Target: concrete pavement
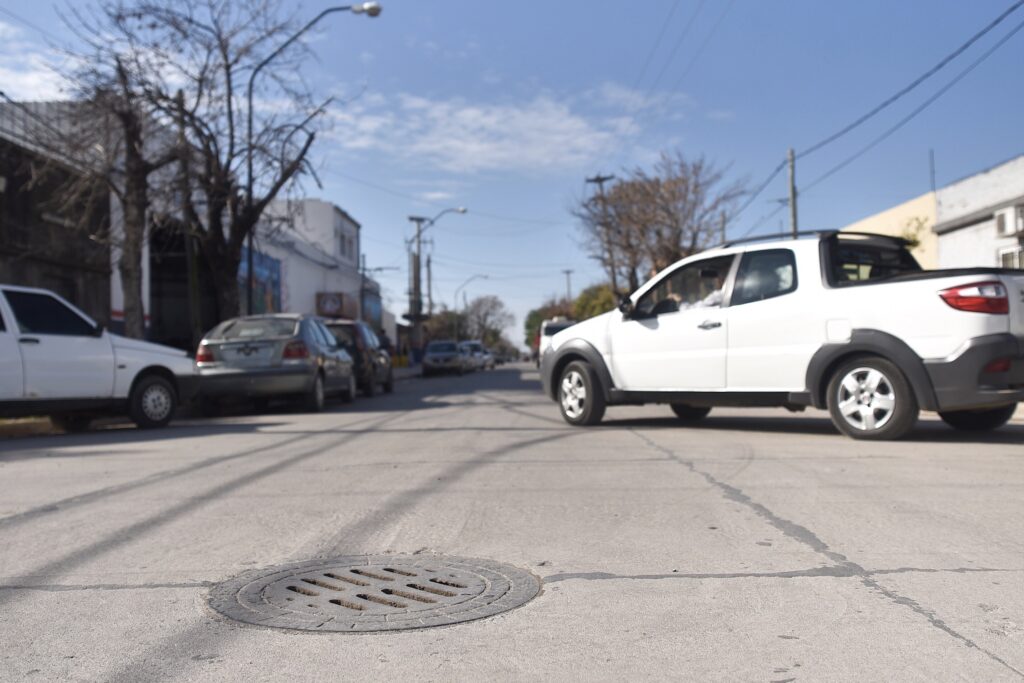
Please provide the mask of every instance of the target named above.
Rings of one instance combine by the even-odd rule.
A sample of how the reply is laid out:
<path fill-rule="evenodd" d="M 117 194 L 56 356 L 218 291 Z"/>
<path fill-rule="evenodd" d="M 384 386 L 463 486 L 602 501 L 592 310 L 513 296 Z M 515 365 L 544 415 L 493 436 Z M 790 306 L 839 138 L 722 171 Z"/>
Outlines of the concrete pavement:
<path fill-rule="evenodd" d="M 960 435 L 927 417 L 907 442 L 873 444 L 838 437 L 822 413 L 794 415 L 772 410 L 716 410 L 700 427 L 680 428 L 666 407 L 611 408 L 601 428 L 570 429 L 541 394 L 533 370 L 517 366 L 492 372 L 399 383 L 396 392 L 317 414 L 286 413 L 181 422 L 159 432 L 116 429 L 81 435 L 33 436 L 0 443 L 0 679 L 143 680 L 503 679 L 928 680 L 1016 680 L 1024 677 L 1024 430 L 1019 422 L 988 435 Z M 361 635 L 300 633 L 235 624 L 211 613 L 204 600 L 211 585 L 253 567 L 345 554 L 423 551 L 499 560 L 531 571 L 543 580 L 543 592 L 529 604 L 496 617 L 445 628 Z"/>

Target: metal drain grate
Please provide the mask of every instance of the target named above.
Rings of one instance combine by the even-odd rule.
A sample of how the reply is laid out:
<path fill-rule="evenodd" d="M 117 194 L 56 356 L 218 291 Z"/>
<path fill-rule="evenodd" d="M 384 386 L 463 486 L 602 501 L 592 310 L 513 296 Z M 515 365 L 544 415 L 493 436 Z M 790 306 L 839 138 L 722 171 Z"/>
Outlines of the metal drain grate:
<path fill-rule="evenodd" d="M 486 617 L 518 607 L 533 598 L 540 590 L 540 581 L 529 572 L 490 561 L 431 555 L 363 555 L 304 562 L 250 571 L 212 588 L 209 599 L 212 608 L 230 618 L 243 622 L 273 627 L 320 631 L 355 632 L 405 629 L 447 625 Z"/>

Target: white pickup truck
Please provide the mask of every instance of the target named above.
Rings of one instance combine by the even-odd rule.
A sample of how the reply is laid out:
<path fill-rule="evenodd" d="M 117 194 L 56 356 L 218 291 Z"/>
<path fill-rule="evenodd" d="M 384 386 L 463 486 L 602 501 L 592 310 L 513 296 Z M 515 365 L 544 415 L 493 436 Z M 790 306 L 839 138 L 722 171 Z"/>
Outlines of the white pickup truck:
<path fill-rule="evenodd" d="M 147 428 L 164 426 L 171 420 L 178 405 L 191 399 L 198 388 L 198 376 L 194 362 L 184 351 L 112 334 L 62 298 L 46 290 L 0 284 L 0 417 L 31 415 L 49 415 L 53 422 L 67 431 L 79 431 L 87 428 L 93 418 L 102 414 L 127 414 L 138 426 Z"/>
<path fill-rule="evenodd" d="M 713 406 L 778 406 L 800 411 L 809 406 L 828 409 L 838 430 L 859 439 L 897 439 L 912 430 L 921 409 L 935 411 L 952 427 L 967 430 L 990 430 L 1006 424 L 1024 395 L 1024 270 L 989 268 L 923 271 L 902 240 L 878 235 L 826 232 L 792 239 L 734 243 L 684 259 L 667 268 L 622 301 L 620 308 L 558 332 L 540 366 L 546 394 L 559 404 L 564 420 L 575 426 L 599 423 L 608 404 L 668 403 L 683 422 L 705 417 Z"/>

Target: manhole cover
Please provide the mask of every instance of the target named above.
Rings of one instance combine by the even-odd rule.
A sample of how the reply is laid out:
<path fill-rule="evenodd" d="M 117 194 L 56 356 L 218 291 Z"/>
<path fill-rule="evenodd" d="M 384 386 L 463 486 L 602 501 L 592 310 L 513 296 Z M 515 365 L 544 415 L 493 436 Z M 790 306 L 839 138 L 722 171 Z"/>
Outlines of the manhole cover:
<path fill-rule="evenodd" d="M 479 619 L 510 610 L 527 602 L 540 591 L 540 581 L 530 573 L 507 565 L 482 560 L 432 555 L 364 555 L 303 562 L 249 571 L 211 589 L 209 601 L 214 610 L 232 619 L 261 626 L 319 631 L 356 632 L 406 629 L 446 625 Z"/>

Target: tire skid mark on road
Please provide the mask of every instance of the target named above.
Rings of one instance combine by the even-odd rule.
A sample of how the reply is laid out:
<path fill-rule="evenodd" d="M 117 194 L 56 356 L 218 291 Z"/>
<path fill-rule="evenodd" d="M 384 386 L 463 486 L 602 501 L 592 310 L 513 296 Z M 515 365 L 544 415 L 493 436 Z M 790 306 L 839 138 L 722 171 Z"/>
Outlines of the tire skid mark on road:
<path fill-rule="evenodd" d="M 833 562 L 836 571 L 848 572 L 848 576 L 860 579 L 862 584 L 895 604 L 906 607 L 926 620 L 933 627 L 948 635 L 967 647 L 978 651 L 1024 679 L 1024 672 L 953 628 L 937 616 L 936 612 L 921 605 L 916 601 L 882 585 L 873 577 L 871 572 L 840 553 L 830 549 L 828 545 L 807 527 L 779 516 L 762 504 L 755 501 L 740 489 L 730 485 L 697 468 L 693 462 L 680 456 L 672 450 L 662 446 L 637 430 L 628 430 L 650 447 L 665 454 L 721 492 L 723 497 L 746 507 L 788 537 L 810 548 Z"/>
<path fill-rule="evenodd" d="M 73 496 L 7 516 L 0 518 L 0 530 L 18 525 L 46 515 L 71 509 L 116 495 L 185 475 L 237 459 L 248 457 L 290 445 L 325 434 L 337 433 L 338 429 L 325 431 L 304 432 L 294 438 L 282 440 L 272 444 L 243 450 L 207 459 L 181 467 L 151 474 L 136 480 L 106 487 Z M 358 424 L 370 421 L 375 418 L 364 418 L 351 424 Z M 359 430 L 342 432 L 346 434 L 359 433 Z"/>
<path fill-rule="evenodd" d="M 401 418 L 401 413 L 386 416 L 373 422 L 365 428 L 361 434 L 347 434 L 343 437 L 309 449 L 220 484 L 198 496 L 190 497 L 168 508 L 110 534 L 106 537 L 69 553 L 23 576 L 27 577 L 60 575 L 79 564 L 95 559 L 117 548 L 138 540 L 144 535 L 204 506 L 230 492 L 266 478 L 303 461 L 322 455 L 342 443 L 371 433 L 376 426 Z M 20 594 L 14 590 L 0 596 L 0 605 L 10 604 Z"/>
<path fill-rule="evenodd" d="M 311 556 L 329 556 L 345 554 L 358 554 L 360 546 L 372 532 L 385 528 L 430 497 L 441 493 L 472 472 L 489 464 L 493 458 L 523 450 L 535 445 L 582 435 L 582 431 L 568 431 L 560 435 L 548 435 L 521 440 L 478 453 L 470 459 L 457 462 L 439 472 L 431 474 L 426 482 L 415 488 L 402 490 L 393 494 L 374 510 L 367 512 L 361 520 L 349 524 L 332 534 L 326 539 L 315 543 L 296 552 L 294 556 L 305 559 Z"/>

